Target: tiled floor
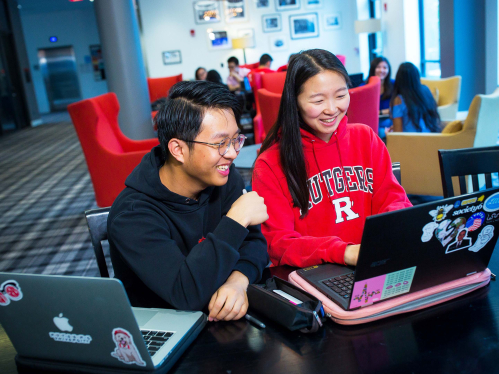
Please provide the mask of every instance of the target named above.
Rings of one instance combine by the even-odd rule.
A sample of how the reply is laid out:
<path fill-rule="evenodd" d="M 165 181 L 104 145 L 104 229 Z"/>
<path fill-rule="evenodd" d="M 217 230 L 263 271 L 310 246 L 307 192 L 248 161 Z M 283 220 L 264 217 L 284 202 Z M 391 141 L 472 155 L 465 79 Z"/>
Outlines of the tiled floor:
<path fill-rule="evenodd" d="M 83 212 L 96 207 L 93 190 L 85 160 L 76 134 L 67 113 L 44 116 L 44 125 L 19 131 L 0 139 L 0 271 L 51 274 L 98 276 L 98 271 Z"/>

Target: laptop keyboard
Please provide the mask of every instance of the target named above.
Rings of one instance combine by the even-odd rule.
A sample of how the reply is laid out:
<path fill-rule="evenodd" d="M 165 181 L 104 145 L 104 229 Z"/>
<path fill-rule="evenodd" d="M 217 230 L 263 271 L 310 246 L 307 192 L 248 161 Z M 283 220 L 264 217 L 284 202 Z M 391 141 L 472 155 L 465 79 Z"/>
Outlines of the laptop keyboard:
<path fill-rule="evenodd" d="M 329 279 L 324 280 L 321 282 L 330 289 L 341 297 L 345 299 L 349 299 L 352 291 L 354 278 L 355 273 L 351 273 L 349 274 L 340 276 Z"/>
<path fill-rule="evenodd" d="M 148 350 L 151 357 L 167 342 L 170 337 L 174 335 L 174 332 L 161 331 L 147 330 L 141 330 L 143 338 Z"/>

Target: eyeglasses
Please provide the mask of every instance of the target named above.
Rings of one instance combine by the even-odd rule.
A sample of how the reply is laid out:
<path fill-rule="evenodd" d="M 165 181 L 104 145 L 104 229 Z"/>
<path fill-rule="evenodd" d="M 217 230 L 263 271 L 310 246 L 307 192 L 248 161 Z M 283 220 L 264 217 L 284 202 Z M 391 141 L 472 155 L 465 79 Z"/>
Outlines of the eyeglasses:
<path fill-rule="evenodd" d="M 191 140 L 187 140 L 179 139 L 187 142 L 194 143 L 203 144 L 215 147 L 218 147 L 218 149 L 220 156 L 224 156 L 229 150 L 231 143 L 233 143 L 235 152 L 239 152 L 243 145 L 246 139 L 246 135 L 240 134 L 235 137 L 231 139 L 231 138 L 227 137 L 223 139 L 220 143 L 210 143 Z"/>

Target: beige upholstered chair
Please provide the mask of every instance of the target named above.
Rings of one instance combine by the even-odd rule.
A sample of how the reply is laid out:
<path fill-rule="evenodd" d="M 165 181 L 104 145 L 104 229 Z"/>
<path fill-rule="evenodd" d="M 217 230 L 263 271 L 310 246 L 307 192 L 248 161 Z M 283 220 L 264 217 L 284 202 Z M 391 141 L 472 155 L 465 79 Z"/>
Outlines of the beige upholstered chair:
<path fill-rule="evenodd" d="M 442 121 L 451 121 L 456 119 L 460 97 L 461 85 L 461 76 L 452 76 L 452 77 L 440 79 L 427 79 L 421 78 L 421 83 L 429 88 L 436 99 L 439 113 Z"/>
<path fill-rule="evenodd" d="M 492 95 L 476 95 L 471 104 L 466 121 L 454 121 L 448 124 L 441 133 L 387 133 L 387 146 L 392 162 L 400 162 L 402 173 L 402 185 L 408 194 L 443 196 L 438 155 L 438 149 L 454 149 L 489 146 L 495 145 L 498 141 L 499 125 L 499 88 Z"/>

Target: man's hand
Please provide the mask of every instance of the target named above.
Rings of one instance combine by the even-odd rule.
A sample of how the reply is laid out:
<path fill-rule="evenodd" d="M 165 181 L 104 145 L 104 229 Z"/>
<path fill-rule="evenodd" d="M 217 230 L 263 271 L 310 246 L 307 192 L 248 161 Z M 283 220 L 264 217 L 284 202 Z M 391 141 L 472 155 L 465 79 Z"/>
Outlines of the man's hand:
<path fill-rule="evenodd" d="M 208 320 L 211 321 L 218 321 L 223 320 L 228 321 L 233 320 L 237 320 L 243 317 L 246 313 L 249 305 L 246 292 L 249 282 L 248 278 L 245 275 L 238 271 L 233 271 L 227 280 L 215 293 L 212 297 L 208 306 L 209 313 Z"/>
<path fill-rule="evenodd" d="M 260 224 L 266 221 L 269 217 L 267 213 L 267 208 L 264 203 L 264 199 L 258 195 L 255 191 L 252 191 L 239 197 L 232 205 L 231 208 L 227 214 L 227 216 L 245 227 Z"/>
<path fill-rule="evenodd" d="M 346 248 L 344 256 L 344 260 L 347 265 L 350 265 L 355 266 L 357 263 L 360 249 L 360 245 L 348 245 Z"/>

